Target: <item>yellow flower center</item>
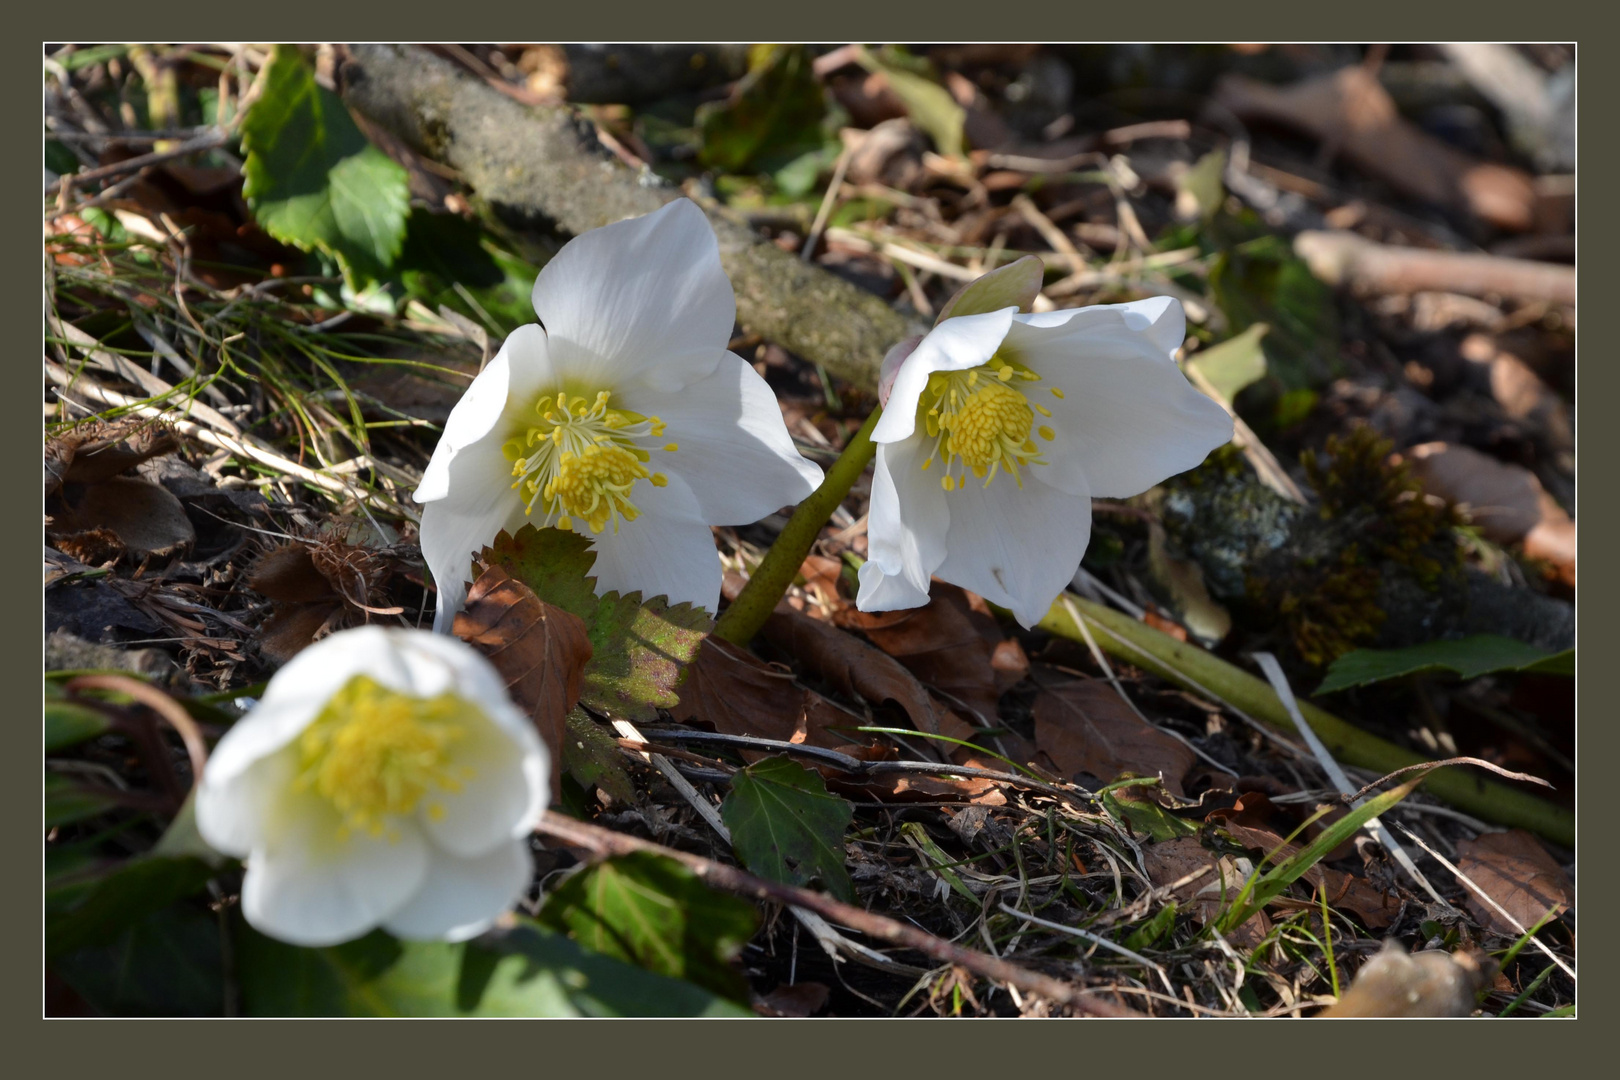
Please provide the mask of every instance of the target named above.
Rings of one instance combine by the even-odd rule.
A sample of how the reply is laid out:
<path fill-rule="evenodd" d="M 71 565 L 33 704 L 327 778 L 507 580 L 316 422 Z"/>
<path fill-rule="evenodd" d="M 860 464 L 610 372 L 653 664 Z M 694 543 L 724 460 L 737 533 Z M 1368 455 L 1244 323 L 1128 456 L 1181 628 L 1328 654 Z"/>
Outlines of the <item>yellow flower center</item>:
<path fill-rule="evenodd" d="M 593 400 L 563 392 L 541 397 L 533 408 L 538 418 L 522 435 L 503 443 L 503 453 L 513 463 L 512 474 L 528 515 L 541 508 L 540 526 L 572 530 L 575 517 L 584 521 L 594 533 L 600 533 L 611 523 L 616 533 L 620 521 L 634 521 L 641 513 L 629 497 L 636 482 L 644 479 L 658 488 L 667 484 L 667 476 L 647 469 L 651 454 L 640 443 L 663 437 L 663 421 L 609 406 L 611 391 L 598 391 Z M 679 446 L 671 442 L 662 448 L 673 453 Z"/>
<path fill-rule="evenodd" d="M 962 488 L 968 470 L 988 486 L 1000 471 L 1008 474 L 1022 487 L 1021 467 L 1049 464 L 1030 435 L 1033 429 L 1048 442 L 1056 436 L 1049 426 L 1035 427 L 1035 412 L 1051 417 L 1050 410 L 1039 404 L 1032 405 L 1015 381 L 1039 381 L 1041 377 L 1022 364 L 998 352 L 988 363 L 969 370 L 932 373 L 918 405 L 918 423 L 936 443 L 921 468 L 927 471 L 937 457 L 945 464 L 941 484 L 948 491 Z"/>
<path fill-rule="evenodd" d="M 452 763 L 452 747 L 466 737 L 468 725 L 487 721 L 479 707 L 449 692 L 433 698 L 418 698 L 388 689 L 366 675 L 357 675 L 335 694 L 297 741 L 300 769 L 297 785 L 325 797 L 344 817 L 343 836 L 355 829 L 382 836 L 391 818 L 411 814 L 430 792 L 457 792 L 474 770 Z M 430 802 L 426 810 L 435 817 L 444 815 L 443 803 Z"/>

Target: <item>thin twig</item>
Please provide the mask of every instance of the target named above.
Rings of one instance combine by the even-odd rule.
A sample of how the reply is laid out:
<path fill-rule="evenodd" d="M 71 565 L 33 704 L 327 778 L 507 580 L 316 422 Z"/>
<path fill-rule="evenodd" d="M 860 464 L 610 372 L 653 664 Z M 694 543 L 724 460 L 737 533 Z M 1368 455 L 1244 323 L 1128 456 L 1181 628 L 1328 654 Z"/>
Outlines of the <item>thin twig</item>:
<path fill-rule="evenodd" d="M 812 891 L 759 878 L 740 869 L 547 811 L 535 831 L 603 856 L 648 852 L 671 858 L 692 870 L 708 884 L 755 899 L 804 907 L 830 921 L 839 923 L 890 945 L 913 949 L 940 961 L 961 966 L 985 978 L 1010 985 L 1093 1016 L 1129 1016 L 1138 1014 L 1068 983 L 960 946 L 913 927 Z"/>

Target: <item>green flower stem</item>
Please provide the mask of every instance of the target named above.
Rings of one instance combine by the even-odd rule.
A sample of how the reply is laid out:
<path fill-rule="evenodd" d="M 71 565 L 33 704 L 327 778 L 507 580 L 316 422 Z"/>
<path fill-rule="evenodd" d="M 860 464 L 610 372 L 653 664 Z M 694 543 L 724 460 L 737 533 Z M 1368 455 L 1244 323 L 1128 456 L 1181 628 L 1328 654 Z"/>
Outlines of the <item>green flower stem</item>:
<path fill-rule="evenodd" d="M 1267 682 L 1232 665 L 1201 648 L 1180 641 L 1126 615 L 1080 597 L 1067 594 L 1056 600 L 1038 628 L 1083 644 L 1086 639 L 1062 603 L 1066 599 L 1095 630 L 1093 638 L 1103 650 L 1192 691 L 1208 694 L 1285 733 L 1298 734 L 1284 706 Z M 1447 768 L 1430 773 L 1425 783 L 1429 792 L 1475 817 L 1503 825 L 1525 828 L 1565 847 L 1575 846 L 1574 814 L 1531 794 L 1482 777 L 1477 769 Z M 1375 737 L 1301 699 L 1298 706 L 1327 749 L 1342 763 L 1385 774 L 1428 759 Z"/>
<path fill-rule="evenodd" d="M 745 648 L 771 614 L 800 569 L 827 520 L 874 457 L 876 448 L 870 437 L 883 409 L 876 407 L 826 473 L 822 485 L 796 508 L 786 526 L 753 572 L 745 588 L 720 617 L 713 631 L 714 635 Z"/>

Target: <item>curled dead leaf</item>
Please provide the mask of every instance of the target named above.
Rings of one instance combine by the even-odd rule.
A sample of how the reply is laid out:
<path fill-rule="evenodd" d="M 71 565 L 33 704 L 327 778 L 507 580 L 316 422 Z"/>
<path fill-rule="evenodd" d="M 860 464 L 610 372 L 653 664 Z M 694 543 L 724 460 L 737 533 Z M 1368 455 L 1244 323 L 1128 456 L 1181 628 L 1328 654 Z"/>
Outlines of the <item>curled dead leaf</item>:
<path fill-rule="evenodd" d="M 402 609 L 387 605 L 385 585 L 392 571 L 389 559 L 379 551 L 327 537 L 292 540 L 269 550 L 256 561 L 246 578 L 248 586 L 272 601 L 273 616 L 260 628 L 259 647 L 268 656 L 284 663 L 313 641 L 335 630 L 365 623 L 374 615 L 396 614 Z"/>
<path fill-rule="evenodd" d="M 500 672 L 515 703 L 531 716 L 555 763 L 564 761 L 567 716 L 580 697 L 584 669 L 593 652 L 583 619 L 540 600 L 531 589 L 496 566 L 485 569 L 469 591 L 465 609 L 455 617 L 453 633 L 483 653 Z M 561 770 L 553 768 L 553 798 L 558 797 Z"/>
<path fill-rule="evenodd" d="M 763 627 L 764 636 L 779 649 L 791 655 L 807 669 L 849 695 L 877 704 L 891 701 L 900 706 L 920 732 L 938 734 L 940 720 L 933 704 L 921 683 L 895 659 L 838 628 L 780 606 Z"/>

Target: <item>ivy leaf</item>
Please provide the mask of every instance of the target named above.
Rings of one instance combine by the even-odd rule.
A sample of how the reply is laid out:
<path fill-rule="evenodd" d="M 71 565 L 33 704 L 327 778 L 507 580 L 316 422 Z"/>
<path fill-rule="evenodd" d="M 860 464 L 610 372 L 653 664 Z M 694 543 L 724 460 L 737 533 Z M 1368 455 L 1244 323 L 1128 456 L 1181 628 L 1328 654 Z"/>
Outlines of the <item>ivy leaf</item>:
<path fill-rule="evenodd" d="M 513 536 L 503 532 L 482 553 L 480 561 L 487 566 L 497 566 L 529 587 L 543 601 L 582 618 L 594 653 L 584 670 L 581 701 L 594 709 L 631 720 L 655 719 L 659 708 L 672 708 L 679 702 L 675 687 L 713 624 L 707 611 L 687 603 L 672 604 L 662 595 L 644 601 L 640 592 L 595 594 L 595 578 L 588 575 L 596 559 L 587 539 L 574 533 L 525 525 Z"/>
<path fill-rule="evenodd" d="M 686 979 L 719 995 L 741 1003 L 748 1002 L 748 986 L 731 964 L 757 928 L 758 916 L 752 904 L 706 886 L 692 871 L 670 858 L 649 853 L 634 853 L 604 861 L 570 878 L 548 898 L 538 917 L 541 924 L 563 933 L 588 949 L 666 976 Z"/>
<path fill-rule="evenodd" d="M 262 95 L 250 108 L 243 122 L 245 195 L 260 224 L 276 238 L 307 251 L 319 250 L 337 259 L 350 286 L 358 290 L 363 284 L 382 278 L 402 249 L 408 208 L 408 176 L 403 168 L 366 140 L 337 94 L 317 86 L 312 70 L 294 47 L 276 46 L 266 74 Z"/>
<path fill-rule="evenodd" d="M 760 761 L 733 775 L 732 786 L 721 807 L 721 817 L 731 833 L 734 851 L 748 869 L 761 876 L 787 884 L 802 885 L 817 877 L 829 891 L 845 901 L 854 899 L 851 883 L 844 866 L 843 836 L 854 814 L 848 801 L 828 793 L 820 776 L 782 756 Z"/>
<path fill-rule="evenodd" d="M 737 1016 L 751 1013 L 692 984 L 646 972 L 606 956 L 589 953 L 563 936 L 521 917 L 514 927 L 464 943 L 398 941 L 380 930 L 334 948 L 299 948 L 271 939 L 237 922 L 236 956 L 244 1013 L 259 1016 Z"/>

